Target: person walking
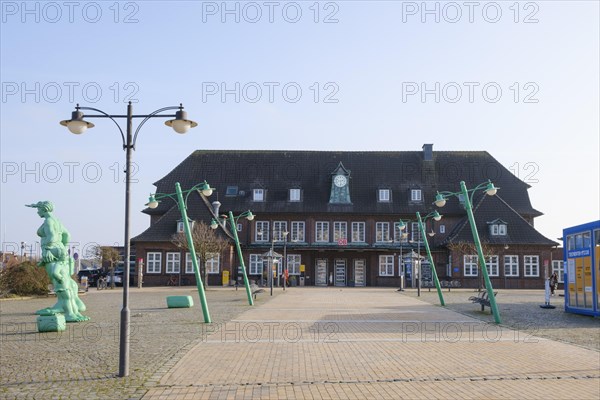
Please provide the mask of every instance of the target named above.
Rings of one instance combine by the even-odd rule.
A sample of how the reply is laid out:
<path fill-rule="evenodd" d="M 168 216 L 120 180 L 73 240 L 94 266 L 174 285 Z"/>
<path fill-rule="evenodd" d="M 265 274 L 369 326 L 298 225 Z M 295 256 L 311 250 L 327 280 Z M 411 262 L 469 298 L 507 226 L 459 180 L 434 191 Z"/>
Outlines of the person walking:
<path fill-rule="evenodd" d="M 558 283 L 558 276 L 557 272 L 553 272 L 553 273 L 550 278 L 550 284 L 551 296 L 554 296 L 555 294 L 555 290 L 557 289 Z"/>

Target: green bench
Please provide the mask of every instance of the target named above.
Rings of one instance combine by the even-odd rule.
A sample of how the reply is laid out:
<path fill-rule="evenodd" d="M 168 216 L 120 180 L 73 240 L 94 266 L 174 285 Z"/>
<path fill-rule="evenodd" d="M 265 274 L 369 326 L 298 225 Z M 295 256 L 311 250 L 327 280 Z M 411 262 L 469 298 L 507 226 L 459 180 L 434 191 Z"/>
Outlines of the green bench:
<path fill-rule="evenodd" d="M 167 296 L 167 304 L 168 308 L 189 308 L 193 306 L 193 300 L 191 296 Z"/>

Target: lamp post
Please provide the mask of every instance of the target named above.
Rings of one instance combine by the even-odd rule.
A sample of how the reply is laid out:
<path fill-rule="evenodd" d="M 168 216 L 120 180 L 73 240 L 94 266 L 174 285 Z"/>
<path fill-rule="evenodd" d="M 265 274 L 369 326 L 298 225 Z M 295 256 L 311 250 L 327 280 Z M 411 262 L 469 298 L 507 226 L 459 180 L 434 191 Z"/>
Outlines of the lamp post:
<path fill-rule="evenodd" d="M 406 229 L 406 225 L 401 219 L 396 227 L 400 232 L 399 238 L 400 246 L 400 258 L 399 267 L 400 283 L 400 287 L 399 291 L 404 291 L 405 284 L 404 283 L 405 275 L 403 257 L 403 241 L 407 238 L 408 234 L 405 230 Z"/>
<path fill-rule="evenodd" d="M 436 211 L 427 214 L 423 219 L 418 211 L 416 214 L 417 218 L 421 235 L 424 239 L 424 243 L 433 277 L 436 288 L 441 305 L 445 307 L 445 304 L 440 284 L 433 259 L 425 232 L 424 222 L 426 222 L 429 218 L 433 218 L 435 221 L 439 221 L 442 216 Z M 421 278 L 419 281 L 419 288 L 421 285 Z M 419 263 L 420 266 L 420 260 Z"/>
<path fill-rule="evenodd" d="M 26 245 L 26 242 L 22 241 L 21 244 L 21 261 L 23 261 L 24 254 Z"/>
<path fill-rule="evenodd" d="M 446 199 L 452 196 L 457 196 L 462 195 L 464 199 L 464 207 L 466 211 L 470 225 L 474 242 L 477 250 L 479 261 L 490 303 L 490 307 L 494 316 L 495 322 L 500 325 L 501 321 L 500 316 L 495 298 L 492 285 L 489 276 L 480 240 L 474 218 L 472 207 L 473 194 L 477 191 L 485 191 L 487 195 L 494 196 L 499 188 L 495 187 L 489 179 L 487 182 L 482 183 L 471 189 L 467 189 L 465 182 L 461 180 L 460 184 L 461 192 L 438 192 L 434 204 L 439 207 L 443 207 L 446 203 Z"/>
<path fill-rule="evenodd" d="M 286 289 L 287 279 L 289 275 L 287 265 L 287 238 L 289 233 L 290 232 L 287 231 L 283 232 L 284 244 L 284 248 L 283 265 L 282 269 L 283 273 L 283 290 L 285 291 Z"/>
<path fill-rule="evenodd" d="M 81 134 L 89 128 L 93 128 L 94 124 L 83 120 L 84 115 L 81 110 L 90 110 L 100 114 L 86 115 L 86 118 L 108 118 L 114 122 L 121 134 L 123 148 L 126 153 L 125 173 L 126 177 L 125 200 L 125 218 L 124 239 L 126 267 L 124 271 L 123 284 L 123 301 L 120 324 L 119 377 L 125 377 L 129 375 L 129 350 L 130 328 L 129 292 L 130 272 L 129 264 L 130 254 L 130 196 L 131 174 L 131 162 L 132 152 L 135 148 L 136 139 L 140 129 L 150 118 L 175 118 L 164 122 L 167 126 L 172 127 L 176 132 L 181 134 L 185 133 L 191 128 L 197 126 L 196 122 L 187 119 L 187 114 L 183 109 L 183 105 L 160 108 L 146 115 L 134 115 L 132 103 L 128 102 L 127 115 L 111 115 L 99 109 L 90 107 L 81 107 L 77 104 L 76 109 L 72 114 L 71 119 L 60 121 L 60 124 L 67 127 L 72 134 Z M 126 133 L 124 133 L 116 119 L 126 119 Z M 133 119 L 143 119 L 133 133 Z M 163 114 L 164 111 L 179 110 L 174 114 Z"/>
<path fill-rule="evenodd" d="M 249 210 L 235 217 L 231 211 L 229 211 L 228 216 L 231 232 L 228 232 L 226 226 L 224 217 L 218 218 L 214 218 L 211 222 L 211 228 L 216 229 L 219 225 L 225 231 L 228 236 L 232 237 L 235 243 L 238 256 L 241 266 L 243 275 L 243 279 L 247 295 L 249 305 L 253 305 L 252 293 L 250 287 L 242 252 L 237 232 L 237 221 L 244 216 L 247 220 L 252 221 L 255 217 L 250 210 Z"/>
<path fill-rule="evenodd" d="M 147 206 L 153 209 L 157 207 L 160 200 L 167 198 L 174 200 L 178 205 L 182 218 L 186 237 L 194 271 L 200 301 L 205 323 L 212 323 L 210 313 L 208 308 L 203 283 L 201 277 L 197 258 L 187 213 L 187 201 L 190 194 L 197 191 L 201 196 L 208 197 L 212 195 L 213 189 L 205 180 L 204 182 L 196 185 L 185 191 L 186 196 L 184 200 L 182 189 L 179 182 L 175 183 L 176 194 L 170 194 L 157 193 L 150 196 Z"/>

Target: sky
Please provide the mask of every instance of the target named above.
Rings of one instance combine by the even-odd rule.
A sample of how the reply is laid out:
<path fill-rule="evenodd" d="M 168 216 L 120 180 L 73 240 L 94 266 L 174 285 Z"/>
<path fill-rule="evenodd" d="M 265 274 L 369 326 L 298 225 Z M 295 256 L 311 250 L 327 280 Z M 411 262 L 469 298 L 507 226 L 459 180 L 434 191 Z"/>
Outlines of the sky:
<path fill-rule="evenodd" d="M 502 1 L 490 2 L 314 1 L 287 2 L 117 1 L 30 2 L 1 1 L 0 70 L 1 84 L 0 135 L 2 175 L 0 197 L 0 240 L 3 251 L 21 252 L 21 242 L 26 242 L 26 252 L 38 250 L 36 231 L 42 221 L 27 204 L 46 199 L 55 203 L 55 214 L 70 231 L 75 252 L 85 255 L 93 245 L 123 245 L 125 154 L 118 129 L 109 119 L 90 119 L 96 126 L 81 135 L 73 135 L 58 122 L 69 118 L 77 103 L 115 115 L 126 115 L 127 101 L 132 101 L 134 114 L 148 114 L 163 107 L 182 105 L 198 126 L 181 136 L 164 125 L 164 119 L 150 119 L 139 132 L 133 159 L 131 234 L 135 236 L 149 227 L 149 217 L 141 212 L 154 184 L 195 150 L 208 149 L 419 151 L 424 143 L 434 143 L 434 151 L 486 151 L 531 187 L 529 193 L 533 206 L 545 214 L 535 220 L 535 227 L 548 238 L 557 239 L 563 228 L 599 219 L 599 140 L 600 13 L 598 1 Z"/>

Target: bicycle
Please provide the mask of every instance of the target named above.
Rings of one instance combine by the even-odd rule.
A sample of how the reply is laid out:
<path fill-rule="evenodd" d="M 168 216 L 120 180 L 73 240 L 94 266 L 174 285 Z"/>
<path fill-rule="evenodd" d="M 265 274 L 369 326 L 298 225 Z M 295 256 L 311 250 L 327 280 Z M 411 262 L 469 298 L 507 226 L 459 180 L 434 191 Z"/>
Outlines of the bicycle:
<path fill-rule="evenodd" d="M 178 282 L 177 277 L 176 275 L 170 275 L 168 280 L 167 282 L 167 286 L 178 286 Z"/>
<path fill-rule="evenodd" d="M 107 278 L 105 277 L 99 277 L 97 281 L 97 290 L 101 290 L 106 289 L 108 288 L 107 283 Z"/>

